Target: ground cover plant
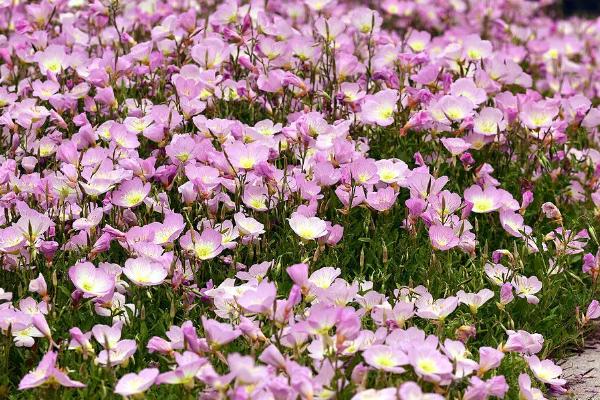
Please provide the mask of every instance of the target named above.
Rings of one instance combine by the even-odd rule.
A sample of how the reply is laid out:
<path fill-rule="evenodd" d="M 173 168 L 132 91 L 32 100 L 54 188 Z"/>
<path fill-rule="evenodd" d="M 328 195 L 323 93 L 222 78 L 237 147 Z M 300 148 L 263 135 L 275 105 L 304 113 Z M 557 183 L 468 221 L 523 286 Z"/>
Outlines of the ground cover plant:
<path fill-rule="evenodd" d="M 111 1 L 56 0 L 36 2 L 0 0 L 0 396 L 15 399 L 111 399 L 115 398 L 182 399 L 390 399 L 413 400 L 542 399 L 567 393 L 569 386 L 555 360 L 582 343 L 600 313 L 598 231 L 600 208 L 599 100 L 600 20 L 555 19 L 551 1 L 386 0 L 374 3 L 330 0 L 225 2 L 176 0 Z"/>

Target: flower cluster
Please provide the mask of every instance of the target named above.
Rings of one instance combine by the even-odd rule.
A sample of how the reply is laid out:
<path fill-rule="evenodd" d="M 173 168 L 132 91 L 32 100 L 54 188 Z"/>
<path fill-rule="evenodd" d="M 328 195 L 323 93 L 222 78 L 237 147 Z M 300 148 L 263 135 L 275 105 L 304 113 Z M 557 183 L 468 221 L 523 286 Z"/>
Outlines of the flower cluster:
<path fill-rule="evenodd" d="M 600 187 L 600 20 L 553 19 L 553 1 L 389 0 L 369 4 L 347 0 L 237 1 L 143 0 L 138 2 L 61 0 L 0 1 L 0 349 L 0 393 L 16 391 L 18 398 L 49 398 L 62 390 L 87 399 L 124 397 L 234 399 L 440 399 L 484 400 L 494 398 L 542 399 L 569 391 L 561 367 L 551 360 L 570 344 L 580 344 L 600 313 L 598 300 Z"/>

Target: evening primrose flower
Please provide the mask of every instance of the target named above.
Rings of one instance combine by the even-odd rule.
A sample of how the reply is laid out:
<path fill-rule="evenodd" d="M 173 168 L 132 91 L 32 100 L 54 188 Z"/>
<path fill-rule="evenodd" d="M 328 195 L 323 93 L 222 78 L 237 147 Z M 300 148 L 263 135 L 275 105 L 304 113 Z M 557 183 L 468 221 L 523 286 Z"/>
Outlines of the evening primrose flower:
<path fill-rule="evenodd" d="M 523 237 L 524 234 L 527 235 L 531 234 L 532 230 L 529 226 L 525 225 L 523 216 L 519 213 L 508 210 L 501 210 L 499 214 L 500 218 L 501 226 L 510 234 L 515 237 Z"/>
<path fill-rule="evenodd" d="M 131 339 L 125 339 L 118 342 L 111 348 L 102 350 L 95 359 L 95 362 L 101 365 L 111 367 L 124 364 L 133 356 L 137 349 L 136 341 Z"/>
<path fill-rule="evenodd" d="M 69 343 L 68 349 L 82 352 L 85 355 L 94 353 L 94 348 L 90 341 L 91 335 L 92 337 L 92 332 L 83 333 L 80 328 L 74 327 L 69 330 L 69 332 L 71 339 Z"/>
<path fill-rule="evenodd" d="M 411 172 L 410 171 L 406 163 L 400 160 L 394 159 L 384 159 L 375 161 L 375 165 L 377 166 L 377 174 L 381 182 L 389 184 L 396 183 L 401 186 L 405 185 L 407 175 Z"/>
<path fill-rule="evenodd" d="M 410 381 L 402 384 L 398 390 L 399 398 L 401 400 L 443 400 L 444 398 L 442 395 L 434 393 L 424 393 L 419 385 L 415 382 Z M 373 397 L 374 400 L 382 400 L 382 397 Z M 394 393 L 393 399 L 397 399 L 397 395 Z"/>
<path fill-rule="evenodd" d="M 582 319 L 582 324 L 586 324 L 591 320 L 592 320 L 600 318 L 600 303 L 596 300 L 592 300 L 588 306 L 585 314 Z"/>
<path fill-rule="evenodd" d="M 363 357 L 366 363 L 377 369 L 398 374 L 406 370 L 400 366 L 408 364 L 408 361 L 406 355 L 398 350 L 386 345 L 372 345 L 363 352 Z"/>
<path fill-rule="evenodd" d="M 18 252 L 18 250 L 26 245 L 26 238 L 21 229 L 15 226 L 10 226 L 0 230 L 0 251 L 4 253 L 11 253 Z"/>
<path fill-rule="evenodd" d="M 161 264 L 147 257 L 141 257 L 139 258 L 130 258 L 125 262 L 125 266 L 122 270 L 126 277 L 136 285 L 141 286 L 152 286 L 161 284 L 167 276 L 168 272 L 166 268 Z"/>
<path fill-rule="evenodd" d="M 458 96 L 446 95 L 441 98 L 438 103 L 438 106 L 442 114 L 447 120 L 459 122 L 473 114 L 475 106 L 473 102 L 469 98 L 462 96 Z M 443 119 L 438 122 L 445 122 Z"/>
<path fill-rule="evenodd" d="M 478 61 L 488 57 L 492 54 L 492 50 L 493 50 L 491 42 L 487 40 L 483 40 L 477 35 L 473 34 L 466 37 L 462 45 L 464 58 L 471 61 Z"/>
<path fill-rule="evenodd" d="M 138 178 L 136 177 L 121 184 L 117 190 L 112 193 L 112 203 L 115 205 L 126 208 L 132 208 L 141 204 L 148 195 L 151 189 L 150 183 L 144 183 Z"/>
<path fill-rule="evenodd" d="M 466 151 L 471 148 L 471 144 L 463 139 L 461 138 L 442 138 L 440 140 L 445 148 L 450 152 L 452 156 L 458 156 Z"/>
<path fill-rule="evenodd" d="M 222 236 L 218 231 L 209 228 L 202 230 L 202 235 L 194 230 L 190 230 L 179 239 L 182 248 L 192 253 L 197 258 L 201 260 L 206 260 L 211 259 L 220 254 L 223 249 L 222 242 Z"/>
<path fill-rule="evenodd" d="M 518 379 L 519 387 L 519 399 L 526 400 L 546 400 L 546 398 L 541 390 L 532 386 L 531 377 L 526 373 L 520 374 Z"/>
<path fill-rule="evenodd" d="M 375 124 L 381 126 L 390 126 L 394 121 L 394 115 L 397 110 L 397 103 L 399 99 L 398 91 L 393 89 L 386 89 L 379 92 L 374 95 L 370 95 L 365 98 L 361 107 L 361 111 L 360 116 L 362 121 L 369 124 Z"/>
<path fill-rule="evenodd" d="M 459 378 L 467 376 L 477 369 L 478 363 L 469 358 L 471 354 L 466 348 L 463 342 L 457 340 L 445 339 L 442 349 L 443 353 L 455 364 L 455 377 Z"/>
<path fill-rule="evenodd" d="M 526 331 L 522 330 L 515 331 L 507 329 L 508 339 L 502 347 L 502 351 L 506 352 L 511 351 L 517 352 L 523 354 L 535 354 L 541 351 L 544 341 L 543 336 L 537 333 L 532 334 Z"/>
<path fill-rule="evenodd" d="M 520 113 L 519 112 L 519 117 L 522 123 L 527 127 L 531 129 L 548 129 L 552 124 L 559 111 L 558 107 L 547 102 L 529 102 L 524 104 Z"/>
<path fill-rule="evenodd" d="M 193 60 L 206 69 L 212 69 L 219 66 L 229 58 L 230 52 L 229 45 L 217 37 L 208 37 L 192 47 L 191 54 Z"/>
<path fill-rule="evenodd" d="M 53 74 L 57 74 L 69 67 L 69 58 L 65 52 L 65 47 L 60 45 L 52 44 L 41 51 L 35 54 L 34 58 L 38 65 L 43 75 L 49 72 Z"/>
<path fill-rule="evenodd" d="M 232 327 L 231 325 L 224 323 L 219 322 L 213 319 L 208 319 L 202 316 L 202 323 L 208 343 L 212 346 L 220 346 L 228 343 L 234 340 L 241 335 L 241 331 Z"/>
<path fill-rule="evenodd" d="M 159 373 L 158 368 L 146 368 L 137 373 L 129 373 L 120 378 L 115 387 L 115 393 L 119 394 L 125 397 L 140 394 L 147 390 L 153 385 Z"/>
<path fill-rule="evenodd" d="M 453 228 L 447 226 L 439 225 L 432 225 L 429 229 L 429 235 L 432 247 L 439 250 L 445 251 L 457 246 L 459 244 L 460 240 L 456 235 Z"/>
<path fill-rule="evenodd" d="M 17 207 L 21 216 L 14 226 L 18 229 L 26 240 L 31 244 L 33 244 L 45 234 L 54 224 L 50 218 L 46 215 L 38 212 L 25 205 L 22 205 Z"/>
<path fill-rule="evenodd" d="M 457 293 L 457 296 L 459 300 L 459 303 L 464 304 L 469 306 L 472 313 L 476 314 L 480 306 L 481 306 L 494 297 L 494 292 L 489 289 L 485 288 L 476 293 L 467 293 L 462 290 Z"/>
<path fill-rule="evenodd" d="M 441 380 L 441 376 L 451 374 L 453 370 L 453 365 L 444 355 L 437 350 L 424 347 L 413 347 L 407 354 L 409 362 L 418 376 L 428 381 L 434 382 L 438 382 Z"/>
<path fill-rule="evenodd" d="M 68 273 L 71 280 L 77 289 L 83 292 L 83 296 L 87 298 L 94 297 L 102 297 L 108 295 L 113 292 L 115 285 L 115 279 L 102 269 L 95 267 L 91 262 L 79 262 L 71 267 Z"/>
<path fill-rule="evenodd" d="M 429 44 L 431 40 L 431 36 L 430 32 L 413 30 L 407 40 L 407 44 L 411 50 L 417 53 L 424 51 Z"/>
<path fill-rule="evenodd" d="M 486 136 L 494 136 L 506 129 L 506 122 L 503 113 L 498 108 L 484 107 L 473 120 L 473 132 Z"/>
<path fill-rule="evenodd" d="M 505 354 L 501 351 L 491 347 L 484 346 L 479 348 L 479 356 L 478 375 L 481 376 L 486 373 L 486 372 L 499 367 Z"/>
<path fill-rule="evenodd" d="M 516 275 L 513 279 L 512 283 L 515 289 L 515 293 L 518 297 L 525 298 L 529 304 L 535 304 L 539 303 L 539 298 L 534 295 L 542 289 L 542 282 L 535 276 L 527 277 L 520 275 Z"/>
<path fill-rule="evenodd" d="M 267 190 L 264 186 L 252 185 L 247 185 L 244 189 L 243 201 L 245 205 L 252 209 L 256 211 L 267 211 L 271 206 L 269 199 Z"/>
<path fill-rule="evenodd" d="M 506 281 L 510 275 L 508 268 L 507 268 L 500 264 L 490 263 L 485 263 L 484 270 L 487 276 L 494 284 L 498 286 L 502 286 Z"/>
<path fill-rule="evenodd" d="M 417 315 L 422 318 L 426 319 L 442 321 L 456 309 L 458 304 L 458 298 L 454 296 L 449 296 L 451 297 L 436 300 L 431 302 L 418 300 L 417 303 L 418 310 L 417 311 Z"/>
<path fill-rule="evenodd" d="M 294 213 L 290 219 L 288 219 L 290 226 L 294 232 L 304 240 L 314 240 L 327 234 L 327 226 L 325 221 L 317 217 L 307 217 L 298 213 Z"/>
<path fill-rule="evenodd" d="M 566 380 L 559 378 L 562 373 L 562 368 L 554 363 L 553 361 L 547 359 L 545 360 L 540 360 L 536 355 L 532 355 L 525 358 L 535 377 L 542 382 L 548 384 L 561 386 L 565 384 Z"/>
<path fill-rule="evenodd" d="M 48 383 L 49 384 L 55 383 L 67 387 L 80 388 L 87 386 L 79 381 L 71 380 L 66 373 L 56 367 L 56 364 L 58 352 L 51 351 L 46 353 L 36 368 L 21 379 L 18 389 L 20 390 L 31 389 Z"/>
<path fill-rule="evenodd" d="M 204 358 L 200 358 L 186 363 L 179 364 L 174 370 L 163 373 L 158 376 L 155 381 L 156 384 L 182 384 L 188 387 L 193 387 L 196 375 L 198 374 L 201 369 L 208 361 Z"/>
<path fill-rule="evenodd" d="M 496 188 L 492 186 L 489 186 L 484 189 L 477 185 L 474 185 L 465 190 L 464 195 L 465 200 L 473 204 L 472 211 L 476 213 L 487 213 L 498 210 L 502 206 L 503 194 Z"/>
<path fill-rule="evenodd" d="M 462 400 L 481 400 L 493 397 L 499 398 L 503 398 L 508 391 L 509 387 L 504 376 L 501 375 L 495 376 L 485 381 L 476 376 L 470 378 L 469 386 L 465 392 Z"/>
<path fill-rule="evenodd" d="M 246 236 L 255 237 L 265 233 L 264 225 L 255 219 L 251 217 L 246 216 L 241 212 L 239 212 L 234 215 L 234 219 L 237 228 L 239 232 L 242 236 Z"/>
<path fill-rule="evenodd" d="M 267 161 L 269 156 L 269 148 L 258 142 L 254 142 L 247 144 L 238 141 L 232 143 L 225 146 L 225 152 L 234 168 L 244 170 L 250 170 L 254 168 L 256 164 Z"/>
<path fill-rule="evenodd" d="M 482 103 L 487 100 L 487 95 L 485 90 L 476 86 L 475 82 L 470 78 L 461 78 L 453 82 L 450 88 L 450 94 L 454 96 L 462 96 L 468 98 L 474 105 L 478 105 Z"/>

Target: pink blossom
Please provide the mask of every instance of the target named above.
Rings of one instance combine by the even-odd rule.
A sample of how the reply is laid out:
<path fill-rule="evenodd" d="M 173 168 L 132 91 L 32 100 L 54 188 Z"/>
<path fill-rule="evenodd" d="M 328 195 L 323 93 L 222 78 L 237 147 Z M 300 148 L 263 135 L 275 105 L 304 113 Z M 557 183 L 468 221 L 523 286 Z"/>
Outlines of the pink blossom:
<path fill-rule="evenodd" d="M 66 374 L 56 367 L 57 353 L 51 350 L 50 352 L 46 353 L 36 368 L 22 378 L 19 384 L 19 390 L 22 390 L 34 388 L 44 384 L 52 380 L 63 386 L 67 387 L 80 388 L 87 386 L 80 382 L 70 379 Z"/>
<path fill-rule="evenodd" d="M 113 292 L 115 284 L 115 279 L 102 269 L 95 267 L 91 262 L 81 262 L 72 266 L 69 270 L 69 276 L 76 288 L 83 292 L 84 297 L 102 297 L 108 295 Z"/>
<path fill-rule="evenodd" d="M 137 373 L 129 373 L 120 378 L 115 387 L 115 393 L 125 396 L 130 396 L 142 393 L 151 387 L 154 383 L 159 373 L 159 370 L 155 368 L 146 368 Z"/>

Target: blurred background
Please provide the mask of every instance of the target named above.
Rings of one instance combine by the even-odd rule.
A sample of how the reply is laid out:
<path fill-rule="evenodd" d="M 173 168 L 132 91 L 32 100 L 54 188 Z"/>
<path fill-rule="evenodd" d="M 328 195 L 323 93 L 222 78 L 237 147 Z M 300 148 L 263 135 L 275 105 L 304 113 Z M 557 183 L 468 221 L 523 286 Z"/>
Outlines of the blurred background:
<path fill-rule="evenodd" d="M 563 6 L 563 10 L 564 14 L 568 16 L 572 15 L 591 16 L 595 16 L 600 15 L 600 0 L 562 0 Z"/>

